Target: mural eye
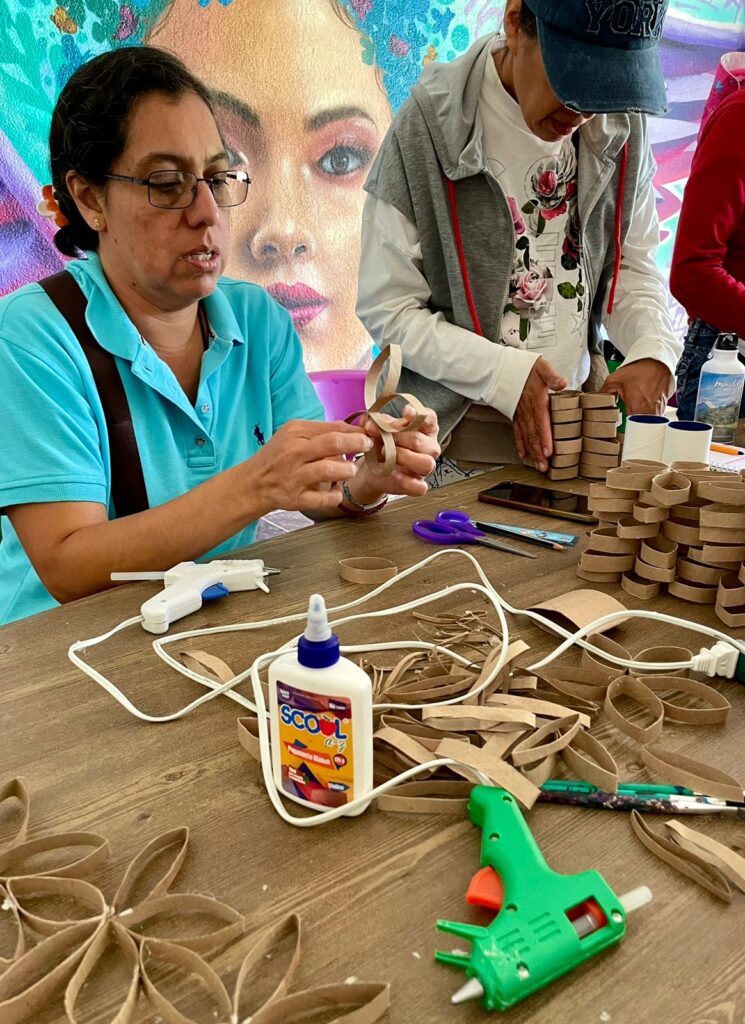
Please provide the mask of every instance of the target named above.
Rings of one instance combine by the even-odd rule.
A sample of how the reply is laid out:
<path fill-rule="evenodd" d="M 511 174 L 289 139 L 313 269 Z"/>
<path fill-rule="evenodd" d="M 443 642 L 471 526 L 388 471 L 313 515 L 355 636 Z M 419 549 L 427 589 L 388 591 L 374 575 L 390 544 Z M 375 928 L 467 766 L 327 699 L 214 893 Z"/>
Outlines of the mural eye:
<path fill-rule="evenodd" d="M 371 158 L 370 152 L 365 149 L 344 145 L 334 147 L 322 156 L 317 165 L 322 172 L 333 176 L 342 176 L 352 174 L 368 164 Z"/>

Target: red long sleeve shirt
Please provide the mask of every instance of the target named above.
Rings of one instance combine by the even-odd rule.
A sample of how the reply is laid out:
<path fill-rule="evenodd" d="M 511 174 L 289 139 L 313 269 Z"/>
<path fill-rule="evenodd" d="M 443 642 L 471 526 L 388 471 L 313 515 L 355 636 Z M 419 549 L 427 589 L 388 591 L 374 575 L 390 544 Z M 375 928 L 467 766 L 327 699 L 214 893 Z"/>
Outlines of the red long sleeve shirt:
<path fill-rule="evenodd" d="M 671 291 L 692 318 L 703 319 L 720 330 L 736 332 L 741 339 L 745 339 L 745 85 L 740 90 L 722 102 L 704 126 L 693 158 L 691 172 L 685 190 L 672 263 L 670 282 Z"/>

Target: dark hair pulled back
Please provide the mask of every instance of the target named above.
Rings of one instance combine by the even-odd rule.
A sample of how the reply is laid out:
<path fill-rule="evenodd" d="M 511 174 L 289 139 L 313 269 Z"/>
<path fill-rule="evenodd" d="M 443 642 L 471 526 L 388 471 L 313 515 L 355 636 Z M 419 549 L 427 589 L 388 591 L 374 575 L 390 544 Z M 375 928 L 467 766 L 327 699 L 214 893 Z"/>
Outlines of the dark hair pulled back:
<path fill-rule="evenodd" d="M 157 47 L 137 46 L 104 53 L 85 63 L 71 76 L 60 95 L 53 111 L 49 141 L 52 182 L 57 202 L 69 223 L 57 231 L 54 241 L 58 250 L 66 256 L 77 256 L 80 251 L 97 249 L 99 235 L 87 225 L 68 190 L 65 177 L 69 170 L 75 170 L 93 185 L 105 187 L 107 173 L 126 147 L 131 116 L 136 103 L 141 97 L 156 92 L 175 98 L 193 92 L 213 110 L 209 89 L 175 56 Z"/>

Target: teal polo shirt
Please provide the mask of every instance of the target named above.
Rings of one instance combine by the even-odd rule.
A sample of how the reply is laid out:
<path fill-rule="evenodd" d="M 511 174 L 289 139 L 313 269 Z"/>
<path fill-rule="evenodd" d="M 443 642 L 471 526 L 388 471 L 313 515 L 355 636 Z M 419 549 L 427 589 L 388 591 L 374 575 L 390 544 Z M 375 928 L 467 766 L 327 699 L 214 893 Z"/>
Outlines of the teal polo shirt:
<path fill-rule="evenodd" d="M 211 338 L 203 358 L 196 402 L 192 405 L 167 364 L 143 341 L 109 286 L 96 253 L 89 253 L 87 258 L 66 265 L 88 298 L 86 320 L 97 341 L 115 356 L 131 411 L 150 507 L 165 503 L 250 457 L 289 419 L 324 420 L 324 412 L 303 366 L 301 345 L 288 314 L 259 286 L 223 277 L 205 303 Z M 0 300 L 0 386 L 5 410 L 0 462 L 0 510 L 14 505 L 40 502 L 81 501 L 105 504 L 112 519 L 110 452 L 105 417 L 87 359 L 64 319 L 39 284 L 30 284 Z M 0 624 L 56 606 L 28 559 L 6 515 L 0 518 Z M 252 523 L 204 557 L 215 557 L 252 543 L 257 523 Z"/>

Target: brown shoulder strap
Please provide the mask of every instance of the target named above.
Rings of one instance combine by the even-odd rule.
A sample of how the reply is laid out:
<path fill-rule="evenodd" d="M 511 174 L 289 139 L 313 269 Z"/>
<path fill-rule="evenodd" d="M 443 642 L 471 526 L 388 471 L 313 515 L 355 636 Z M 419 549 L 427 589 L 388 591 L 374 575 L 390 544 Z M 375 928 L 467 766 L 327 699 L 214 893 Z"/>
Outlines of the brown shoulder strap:
<path fill-rule="evenodd" d="M 88 327 L 85 317 L 87 301 L 80 287 L 69 272 L 63 271 L 43 279 L 39 283 L 54 303 L 76 336 L 89 363 L 102 405 L 108 430 L 111 464 L 113 503 L 119 517 L 146 510 L 149 506 L 140 457 L 127 399 L 114 356 L 99 344 Z"/>

